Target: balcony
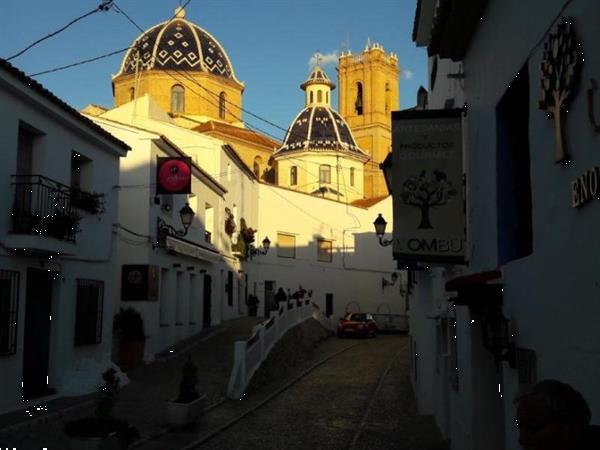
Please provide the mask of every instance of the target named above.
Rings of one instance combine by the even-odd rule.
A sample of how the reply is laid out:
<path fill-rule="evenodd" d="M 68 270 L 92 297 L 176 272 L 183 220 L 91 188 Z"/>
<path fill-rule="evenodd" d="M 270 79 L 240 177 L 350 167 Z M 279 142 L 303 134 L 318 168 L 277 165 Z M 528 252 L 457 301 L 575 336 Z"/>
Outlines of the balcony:
<path fill-rule="evenodd" d="M 64 243 L 68 243 L 74 247 L 76 234 L 79 230 L 80 215 L 73 207 L 71 200 L 71 188 L 56 181 L 40 175 L 13 175 L 13 185 L 15 186 L 13 206 L 11 215 L 12 220 L 10 234 L 4 243 L 8 247 L 38 250 L 44 252 L 50 252 L 65 251 Z"/>
<path fill-rule="evenodd" d="M 211 243 L 212 239 L 212 233 L 209 231 L 205 230 L 204 233 L 205 242 L 210 243 Z"/>

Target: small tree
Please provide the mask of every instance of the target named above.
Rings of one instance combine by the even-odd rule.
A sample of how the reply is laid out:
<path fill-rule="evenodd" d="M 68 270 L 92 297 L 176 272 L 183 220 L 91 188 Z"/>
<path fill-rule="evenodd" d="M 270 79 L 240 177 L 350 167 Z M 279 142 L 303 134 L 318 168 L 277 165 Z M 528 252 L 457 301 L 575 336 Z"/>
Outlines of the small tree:
<path fill-rule="evenodd" d="M 404 204 L 420 209 L 421 213 L 421 221 L 418 227 L 420 229 L 432 229 L 430 218 L 430 209 L 441 206 L 446 205 L 451 198 L 457 195 L 457 190 L 453 187 L 451 182 L 447 179 L 447 175 L 443 171 L 434 170 L 432 174 L 427 175 L 427 171 L 423 170 L 419 176 L 411 176 L 404 182 L 402 187 L 401 198 Z"/>
<path fill-rule="evenodd" d="M 198 382 L 197 368 L 189 356 L 187 360 L 184 364 L 182 370 L 182 376 L 179 388 L 179 395 L 176 402 L 183 403 L 189 403 L 199 398 L 200 396 L 197 391 L 196 386 Z"/>
<path fill-rule="evenodd" d="M 539 108 L 547 112 L 547 119 L 554 118 L 555 132 L 555 161 L 560 162 L 568 158 L 566 135 L 564 124 L 565 120 L 562 111 L 566 109 L 568 102 L 571 98 L 582 61 L 582 55 L 580 51 L 580 44 L 576 38 L 573 27 L 571 18 L 563 18 L 562 22 L 558 25 L 554 33 L 550 33 L 544 47 L 541 65 L 541 83 L 542 97 L 539 103 Z"/>

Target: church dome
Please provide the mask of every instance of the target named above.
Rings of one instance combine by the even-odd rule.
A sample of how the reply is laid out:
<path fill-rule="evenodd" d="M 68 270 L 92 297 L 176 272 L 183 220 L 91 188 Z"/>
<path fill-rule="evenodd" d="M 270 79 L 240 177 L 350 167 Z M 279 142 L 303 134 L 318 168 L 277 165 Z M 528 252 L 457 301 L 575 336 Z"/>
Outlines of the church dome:
<path fill-rule="evenodd" d="M 275 157 L 291 153 L 308 151 L 313 152 L 342 152 L 363 159 L 368 159 L 368 155 L 361 150 L 356 144 L 349 127 L 343 118 L 331 108 L 326 106 L 308 106 L 298 114 L 288 129 L 283 145 L 274 153 Z"/>
<path fill-rule="evenodd" d="M 236 79 L 230 59 L 221 44 L 210 34 L 201 28 L 185 19 L 185 12 L 182 8 L 178 8 L 175 18 L 152 27 L 137 38 L 125 56 L 117 76 L 133 74 L 136 72 L 136 65 L 139 71 L 160 70 L 166 70 L 196 72 L 203 72 L 240 82 Z"/>

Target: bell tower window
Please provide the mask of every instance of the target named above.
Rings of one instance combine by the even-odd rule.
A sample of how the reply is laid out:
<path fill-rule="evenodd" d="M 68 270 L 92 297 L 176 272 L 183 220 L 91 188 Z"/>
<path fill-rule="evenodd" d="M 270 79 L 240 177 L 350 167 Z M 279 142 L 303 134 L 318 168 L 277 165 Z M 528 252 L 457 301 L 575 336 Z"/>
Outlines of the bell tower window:
<path fill-rule="evenodd" d="M 185 91 L 183 86 L 177 84 L 172 87 L 171 92 L 171 113 L 180 113 L 184 112 L 184 99 Z"/>
<path fill-rule="evenodd" d="M 219 96 L 219 117 L 224 120 L 226 113 L 226 94 L 225 92 L 221 92 Z"/>
<path fill-rule="evenodd" d="M 322 101 L 322 92 L 323 91 L 319 90 L 317 92 L 317 102 L 321 103 Z"/>
<path fill-rule="evenodd" d="M 135 99 L 135 88 L 133 87 L 132 86 L 129 90 L 129 100 L 132 101 Z"/>
<path fill-rule="evenodd" d="M 314 101 L 314 97 L 313 93 L 314 95 L 313 91 L 310 91 L 310 103 L 312 104 Z"/>
<path fill-rule="evenodd" d="M 356 86 L 357 90 L 356 98 L 355 103 L 355 110 L 358 116 L 359 115 L 363 115 L 363 86 L 361 82 L 357 82 Z"/>

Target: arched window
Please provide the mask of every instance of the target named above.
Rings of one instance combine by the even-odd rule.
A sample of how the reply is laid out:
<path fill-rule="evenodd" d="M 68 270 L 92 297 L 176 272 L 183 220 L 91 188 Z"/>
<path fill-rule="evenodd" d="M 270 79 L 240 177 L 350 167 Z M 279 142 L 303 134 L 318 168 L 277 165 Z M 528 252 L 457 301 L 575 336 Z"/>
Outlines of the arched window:
<path fill-rule="evenodd" d="M 224 120 L 226 113 L 226 94 L 225 92 L 221 92 L 219 96 L 219 117 Z"/>
<path fill-rule="evenodd" d="M 172 87 L 171 92 L 171 113 L 177 113 L 184 112 L 184 105 L 185 107 L 184 100 L 185 91 L 183 86 L 177 84 Z"/>
<path fill-rule="evenodd" d="M 330 92 L 326 91 L 326 103 L 329 104 L 329 93 Z"/>
<path fill-rule="evenodd" d="M 320 165 L 319 170 L 319 182 L 322 184 L 327 183 L 331 183 L 331 166 L 329 165 Z"/>
<path fill-rule="evenodd" d="M 290 185 L 297 185 L 298 182 L 297 177 L 297 166 L 293 166 L 291 167 L 290 168 Z"/>
<path fill-rule="evenodd" d="M 357 90 L 356 100 L 355 101 L 355 110 L 358 116 L 363 114 L 363 86 L 361 82 L 357 82 L 356 86 Z"/>
<path fill-rule="evenodd" d="M 385 111 L 386 113 L 389 112 L 390 108 L 390 97 L 391 93 L 389 85 L 389 83 L 386 83 L 385 86 Z"/>
<path fill-rule="evenodd" d="M 253 171 L 256 177 L 260 179 L 262 162 L 263 162 L 261 157 L 260 156 L 256 156 L 254 159 L 253 166 Z"/>
<path fill-rule="evenodd" d="M 314 95 L 313 91 L 310 91 L 310 103 L 312 104 L 314 101 L 314 97 L 313 93 Z"/>
<path fill-rule="evenodd" d="M 317 92 L 317 102 L 322 102 L 322 92 L 323 91 L 319 90 Z"/>
<path fill-rule="evenodd" d="M 353 186 L 355 185 L 355 168 L 350 168 L 350 185 Z"/>
<path fill-rule="evenodd" d="M 133 87 L 132 86 L 129 90 L 129 100 L 131 101 L 135 99 L 135 88 Z"/>

